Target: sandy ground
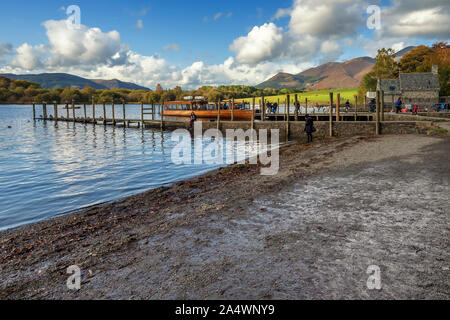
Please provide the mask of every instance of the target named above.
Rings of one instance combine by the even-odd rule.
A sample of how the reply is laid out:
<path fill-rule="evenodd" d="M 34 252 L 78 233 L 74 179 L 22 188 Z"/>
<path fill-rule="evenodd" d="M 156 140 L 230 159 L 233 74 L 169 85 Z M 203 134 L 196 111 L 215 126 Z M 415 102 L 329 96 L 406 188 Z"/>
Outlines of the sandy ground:
<path fill-rule="evenodd" d="M 240 165 L 224 168 L 198 178 L 63 217 L 0 233 L 0 299 L 313 299 L 450 299 L 449 265 L 450 201 L 450 136 L 406 135 L 375 138 L 359 137 L 315 142 L 313 146 L 293 145 L 282 151 L 280 173 L 272 177 L 260 176 L 258 166 Z M 66 268 L 77 264 L 82 270 L 81 291 L 68 291 Z M 368 278 L 367 267 L 377 265 L 381 270 L 382 290 L 368 290 L 366 283 Z"/>

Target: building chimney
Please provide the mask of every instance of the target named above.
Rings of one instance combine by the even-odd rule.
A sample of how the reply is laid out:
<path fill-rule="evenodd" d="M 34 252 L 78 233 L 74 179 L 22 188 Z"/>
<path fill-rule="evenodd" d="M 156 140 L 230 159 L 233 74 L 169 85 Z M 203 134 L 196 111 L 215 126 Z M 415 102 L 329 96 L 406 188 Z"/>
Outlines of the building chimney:
<path fill-rule="evenodd" d="M 438 66 L 439 65 L 432 65 L 432 73 L 436 75 L 438 75 L 438 69 L 439 71 Z"/>

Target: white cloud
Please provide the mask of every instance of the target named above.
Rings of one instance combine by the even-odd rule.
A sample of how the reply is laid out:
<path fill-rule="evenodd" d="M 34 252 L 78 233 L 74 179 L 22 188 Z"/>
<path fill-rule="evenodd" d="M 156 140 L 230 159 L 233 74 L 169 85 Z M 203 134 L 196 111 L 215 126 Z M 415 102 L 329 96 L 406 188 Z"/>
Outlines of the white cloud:
<path fill-rule="evenodd" d="M 9 55 L 13 53 L 13 48 L 11 44 L 9 43 L 0 43 L 0 59 L 4 58 L 3 57 L 3 56 Z"/>
<path fill-rule="evenodd" d="M 278 27 L 273 23 L 267 23 L 259 27 L 255 26 L 245 37 L 241 37 L 235 40 L 230 47 L 230 50 L 236 52 L 236 62 L 243 63 L 255 64 L 265 60 L 269 60 L 280 55 L 284 40 L 284 33 L 283 29 Z"/>
<path fill-rule="evenodd" d="M 219 12 L 215 14 L 213 18 L 214 21 L 216 21 L 222 16 L 222 12 Z"/>
<path fill-rule="evenodd" d="M 279 9 L 278 9 L 276 13 L 272 19 L 273 20 L 277 20 L 281 18 L 290 16 L 292 13 L 292 9 L 290 8 L 285 9 L 281 8 Z"/>
<path fill-rule="evenodd" d="M 11 63 L 12 66 L 30 70 L 38 69 L 43 67 L 43 64 L 41 60 L 41 56 L 45 54 L 45 50 L 44 45 L 37 46 L 33 46 L 27 43 L 24 43 L 16 49 L 16 53 Z"/>
<path fill-rule="evenodd" d="M 143 22 L 141 19 L 138 19 L 136 24 L 136 28 L 141 29 L 145 28 L 144 27 Z"/>

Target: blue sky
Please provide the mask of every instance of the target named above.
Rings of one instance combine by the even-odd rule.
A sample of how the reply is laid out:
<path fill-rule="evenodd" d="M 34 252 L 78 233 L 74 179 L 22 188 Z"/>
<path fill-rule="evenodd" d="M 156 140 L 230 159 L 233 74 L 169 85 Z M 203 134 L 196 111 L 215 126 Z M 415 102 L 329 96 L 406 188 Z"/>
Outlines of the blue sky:
<path fill-rule="evenodd" d="M 280 71 L 295 73 L 327 61 L 343 61 L 356 57 L 368 55 L 374 56 L 379 47 L 393 47 L 398 50 L 405 46 L 450 39 L 450 28 L 447 23 L 435 24 L 438 20 L 450 21 L 450 1 L 391 0 L 375 1 L 357 0 L 337 0 L 225 1 L 120 1 L 116 0 L 76 1 L 47 0 L 43 1 L 15 0 L 1 2 L 0 10 L 0 72 L 27 73 L 50 72 L 66 72 L 93 78 L 118 78 L 152 87 L 159 83 L 172 87 L 179 84 L 185 87 L 195 87 L 202 84 L 255 84 Z M 74 32 L 65 29 L 64 21 L 67 17 L 65 10 L 69 5 L 78 5 L 81 10 L 81 30 Z M 367 29 L 367 7 L 374 4 L 380 7 L 381 27 L 378 31 Z"/>

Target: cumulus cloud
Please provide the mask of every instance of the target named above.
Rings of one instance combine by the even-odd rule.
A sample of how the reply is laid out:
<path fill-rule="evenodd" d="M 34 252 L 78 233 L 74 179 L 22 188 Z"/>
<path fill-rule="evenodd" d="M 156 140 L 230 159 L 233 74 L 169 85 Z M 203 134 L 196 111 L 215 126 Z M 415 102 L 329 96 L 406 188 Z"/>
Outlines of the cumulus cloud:
<path fill-rule="evenodd" d="M 16 49 L 16 54 L 11 62 L 11 66 L 25 69 L 30 70 L 38 69 L 43 67 L 43 62 L 42 64 L 41 58 L 46 52 L 44 45 L 34 46 L 27 43 L 24 43 Z"/>
<path fill-rule="evenodd" d="M 309 35 L 324 38 L 350 36 L 356 34 L 357 28 L 364 23 L 362 14 L 366 8 L 365 1 L 359 0 L 328 0 L 318 2 L 314 0 L 295 0 L 293 9 L 291 14 L 291 18 L 289 26 L 292 33 L 299 35 Z"/>
<path fill-rule="evenodd" d="M 450 2 L 447 0 L 430 0 L 426 1 L 410 0 L 394 0 L 392 6 L 383 8 L 382 13 L 382 27 L 377 37 L 418 37 L 434 39 L 450 39 L 450 24 L 447 22 L 450 21 Z"/>
<path fill-rule="evenodd" d="M 282 50 L 283 50 L 282 45 L 284 41 L 284 33 L 283 29 L 278 27 L 273 23 L 267 23 L 259 27 L 256 26 L 249 32 L 247 36 L 238 38 L 231 44 L 230 49 L 236 53 L 236 61 L 240 63 L 246 63 L 253 64 L 279 56 Z"/>

